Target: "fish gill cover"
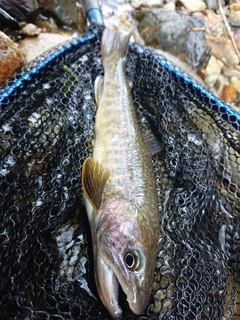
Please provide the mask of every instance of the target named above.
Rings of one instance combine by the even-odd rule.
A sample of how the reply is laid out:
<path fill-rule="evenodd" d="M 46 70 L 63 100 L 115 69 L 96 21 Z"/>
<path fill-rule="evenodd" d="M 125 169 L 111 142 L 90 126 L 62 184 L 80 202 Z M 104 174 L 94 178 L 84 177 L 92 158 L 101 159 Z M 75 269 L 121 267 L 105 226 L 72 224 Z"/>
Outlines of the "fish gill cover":
<path fill-rule="evenodd" d="M 0 199 L 1 209 L 0 218 L 0 319 L 111 319 L 98 298 L 93 278 L 93 264 L 90 231 L 82 202 L 81 167 L 84 161 L 92 152 L 94 136 L 94 118 L 96 110 L 93 85 L 96 77 L 103 74 L 100 53 L 100 37 L 102 29 L 94 27 L 87 36 L 46 53 L 23 69 L 1 89 L 0 96 L 1 105 L 0 152 Z M 135 44 L 130 44 L 126 69 L 133 82 L 132 92 L 140 127 L 143 132 L 150 129 L 164 146 L 164 151 L 153 159 L 159 198 L 159 221 L 161 228 L 152 294 L 145 314 L 138 317 L 132 314 L 122 294 L 123 319 L 240 319 L 240 195 L 239 120 L 238 115 L 162 57 Z"/>

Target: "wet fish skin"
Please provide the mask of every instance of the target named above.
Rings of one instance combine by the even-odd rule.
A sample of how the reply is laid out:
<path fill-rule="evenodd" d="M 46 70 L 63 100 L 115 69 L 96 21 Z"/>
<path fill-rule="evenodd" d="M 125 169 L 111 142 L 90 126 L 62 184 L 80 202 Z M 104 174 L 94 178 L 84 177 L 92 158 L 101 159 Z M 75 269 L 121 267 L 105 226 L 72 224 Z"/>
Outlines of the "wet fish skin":
<path fill-rule="evenodd" d="M 125 73 L 125 61 L 130 35 L 125 36 L 106 28 L 102 37 L 102 59 L 104 70 L 104 81 L 97 81 L 97 94 L 98 108 L 95 123 L 95 140 L 93 158 L 86 160 L 83 166 L 82 181 L 85 198 L 85 202 L 91 227 L 93 244 L 96 282 L 99 295 L 103 303 L 113 318 L 120 318 L 122 313 L 118 303 L 118 288 L 120 284 L 127 297 L 129 305 L 133 312 L 137 314 L 142 314 L 148 302 L 152 284 L 156 259 L 157 246 L 159 234 L 159 217 L 157 189 L 152 164 L 152 160 L 145 141 L 141 134 L 138 124 L 127 79 Z"/>

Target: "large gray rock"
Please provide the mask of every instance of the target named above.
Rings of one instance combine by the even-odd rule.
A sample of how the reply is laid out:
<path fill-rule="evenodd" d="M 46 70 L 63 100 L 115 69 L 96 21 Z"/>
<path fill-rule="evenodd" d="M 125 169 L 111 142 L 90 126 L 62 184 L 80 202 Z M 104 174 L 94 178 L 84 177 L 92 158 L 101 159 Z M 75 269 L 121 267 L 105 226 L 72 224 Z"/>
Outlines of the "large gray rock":
<path fill-rule="evenodd" d="M 198 70 L 206 67 L 210 57 L 211 49 L 207 44 L 205 38 L 205 27 L 203 19 L 200 17 L 181 14 L 173 11 L 162 9 L 152 9 L 154 10 L 142 12 L 136 15 L 135 18 L 140 21 L 138 26 L 140 33 L 147 45 L 151 45 L 177 56 L 188 63 L 192 67 Z"/>

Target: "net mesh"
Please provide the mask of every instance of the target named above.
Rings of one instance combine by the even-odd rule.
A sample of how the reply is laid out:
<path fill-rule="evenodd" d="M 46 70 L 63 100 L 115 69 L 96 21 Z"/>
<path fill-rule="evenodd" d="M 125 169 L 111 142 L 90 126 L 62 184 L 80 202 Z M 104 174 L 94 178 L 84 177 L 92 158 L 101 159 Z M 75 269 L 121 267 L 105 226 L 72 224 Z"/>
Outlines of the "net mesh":
<path fill-rule="evenodd" d="M 1 205 L 0 242 L 0 319 L 111 319 L 98 297 L 93 277 L 93 262 L 90 231 L 82 202 L 81 167 L 86 157 L 92 153 L 94 137 L 94 119 L 96 108 L 94 97 L 94 81 L 97 75 L 103 75 L 100 53 L 100 37 L 102 29 L 93 28 L 87 36 L 49 51 L 25 67 L 1 89 L 0 168 L 0 201 Z M 145 314 L 138 317 L 132 314 L 122 292 L 120 298 L 124 319 L 240 319 L 240 218 L 239 120 L 238 115 L 222 102 L 214 97 L 175 66 L 156 53 L 132 43 L 128 53 L 126 71 L 133 81 L 132 93 L 140 126 L 143 132 L 150 129 L 163 145 L 163 152 L 153 158 L 159 199 L 159 219 L 161 227 L 152 293 Z"/>

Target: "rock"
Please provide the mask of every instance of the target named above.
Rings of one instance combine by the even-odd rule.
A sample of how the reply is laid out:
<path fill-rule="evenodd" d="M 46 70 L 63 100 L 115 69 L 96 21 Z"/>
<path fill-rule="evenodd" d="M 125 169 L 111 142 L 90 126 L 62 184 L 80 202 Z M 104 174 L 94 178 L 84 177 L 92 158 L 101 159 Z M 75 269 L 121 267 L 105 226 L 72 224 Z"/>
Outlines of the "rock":
<path fill-rule="evenodd" d="M 207 75 L 204 79 L 204 81 L 210 91 L 213 91 L 214 86 L 217 81 L 219 77 L 219 74 L 211 74 Z"/>
<path fill-rule="evenodd" d="M 161 49 L 175 55 L 183 61 L 187 62 L 190 66 L 197 70 L 205 68 L 209 60 L 211 51 L 205 40 L 205 26 L 202 17 L 193 17 L 186 15 L 181 15 L 174 11 L 163 9 L 154 9 L 150 10 L 145 10 L 135 13 L 135 18 L 139 21 L 138 28 L 140 33 L 146 44 L 158 49 Z"/>
<path fill-rule="evenodd" d="M 230 78 L 232 77 L 236 77 L 240 78 L 240 66 L 236 66 L 235 68 L 230 67 L 230 68 L 225 65 L 224 66 L 222 70 L 222 74 L 226 77 Z"/>
<path fill-rule="evenodd" d="M 237 96 L 237 92 L 235 88 L 232 84 L 228 84 L 230 85 L 224 85 L 220 92 L 219 93 L 219 97 L 224 101 L 228 103 L 234 102 L 236 100 Z"/>
<path fill-rule="evenodd" d="M 229 6 L 230 13 L 229 11 L 229 18 L 235 22 L 240 23 L 240 3 L 234 3 Z"/>
<path fill-rule="evenodd" d="M 37 0 L 25 0 L 25 1 L 29 7 L 33 10 L 36 10 L 39 6 Z"/>
<path fill-rule="evenodd" d="M 234 39 L 238 48 L 240 47 L 240 30 L 236 30 L 238 31 L 234 32 Z"/>
<path fill-rule="evenodd" d="M 214 10 L 218 10 L 218 1 L 216 0 L 205 0 L 207 8 L 210 9 Z M 224 6 L 225 5 L 225 1 L 223 0 L 221 0 L 221 4 Z"/>
<path fill-rule="evenodd" d="M 26 35 L 31 36 L 38 36 L 40 33 L 41 31 L 42 30 L 35 25 L 30 23 L 26 25 L 22 28 L 21 32 Z"/>
<path fill-rule="evenodd" d="M 52 17 L 48 18 L 50 19 L 44 20 L 39 17 L 35 22 L 35 23 L 37 26 L 37 27 L 41 28 L 42 32 L 49 33 L 58 33 L 58 27 L 55 22 L 53 18 Z"/>
<path fill-rule="evenodd" d="M 210 47 L 211 45 L 213 55 L 218 59 L 225 62 L 227 64 L 232 67 L 234 67 L 239 64 L 239 59 L 233 47 L 232 43 L 230 39 L 215 39 L 211 37 L 206 36 L 207 42 Z"/>
<path fill-rule="evenodd" d="M 212 55 L 210 59 L 207 67 L 204 71 L 205 76 L 207 76 L 213 74 L 220 74 L 222 70 L 223 66 L 223 63 L 219 60 L 215 58 L 216 57 Z"/>
<path fill-rule="evenodd" d="M 12 17 L 15 18 L 19 21 L 26 21 L 32 12 L 31 8 L 28 6 L 24 0 L 4 0 L 6 1 L 1 1 L 0 7 L 5 11 Z"/>
<path fill-rule="evenodd" d="M 169 2 L 164 5 L 164 9 L 167 10 L 175 11 L 176 10 L 176 6 L 174 2 Z"/>
<path fill-rule="evenodd" d="M 152 30 L 152 37 L 153 41 L 157 42 L 159 48 L 177 56 L 182 60 L 187 62 L 191 67 L 198 70 L 206 67 L 210 57 L 210 47 L 206 44 L 204 31 L 205 29 L 203 19 L 200 17 L 181 16 L 175 12 L 164 10 L 162 8 L 162 15 L 159 14 L 157 17 L 160 22 L 157 26 L 158 27 L 150 28 Z M 141 34 L 147 43 L 149 38 L 149 32 L 145 37 Z M 196 32 L 195 33 L 194 28 L 201 29 Z"/>
<path fill-rule="evenodd" d="M 27 63 L 31 61 L 41 54 L 42 53 L 51 48 L 70 39 L 71 39 L 71 37 L 68 33 L 60 34 L 44 33 L 40 33 L 38 37 L 31 38 L 27 38 L 23 40 L 20 42 L 20 46 L 19 48 L 25 57 Z"/>
<path fill-rule="evenodd" d="M 18 48 L 12 41 L 11 39 L 7 37 L 4 33 L 0 31 L 0 86 L 4 83 L 14 74 L 17 69 L 21 67 L 24 63 L 24 58 L 21 52 Z"/>
<path fill-rule="evenodd" d="M 187 10 L 187 11 L 191 12 L 202 11 L 206 9 L 206 3 L 205 5 L 204 1 L 200 0 L 179 0 L 184 6 Z"/>
<path fill-rule="evenodd" d="M 169 10 L 161 9 L 154 9 L 150 10 L 144 10 L 133 12 L 133 15 L 136 20 L 139 21 L 138 28 L 141 34 L 146 28 L 151 29 L 155 27 L 158 28 L 158 25 L 163 23 L 167 21 L 178 20 L 180 19 L 180 15 L 177 13 Z M 152 39 L 145 39 L 149 42 L 148 43 L 152 41 Z"/>
<path fill-rule="evenodd" d="M 231 77 L 230 79 L 230 83 L 234 86 L 237 92 L 240 93 L 240 79 L 237 77 Z"/>
<path fill-rule="evenodd" d="M 151 10 L 145 10 L 135 13 L 134 17 L 139 21 L 138 28 L 142 37 L 147 45 L 153 46 L 154 48 L 161 49 L 177 56 L 183 61 L 185 61 L 192 67 L 198 70 L 206 67 L 209 60 L 211 51 L 205 40 L 205 26 L 202 17 L 193 17 L 185 15 L 181 15 L 174 11 L 163 9 L 153 9 Z M 197 27 L 197 31 L 193 30 Z"/>
<path fill-rule="evenodd" d="M 225 77 L 225 76 L 217 74 L 214 74 L 206 76 L 204 80 L 206 84 L 208 89 L 217 96 L 219 96 L 220 92 L 223 90 L 224 86 L 230 85 L 229 84 L 228 78 Z"/>
<path fill-rule="evenodd" d="M 163 0 L 140 0 L 136 2 L 135 1 L 135 6 L 137 2 L 137 7 L 145 6 L 148 7 L 157 7 L 155 6 L 159 7 L 163 5 Z"/>
<path fill-rule="evenodd" d="M 204 82 L 201 77 L 197 75 L 189 65 L 173 55 L 167 52 L 165 52 L 159 49 L 155 49 L 154 51 L 159 55 L 163 56 L 170 62 L 171 62 L 177 66 L 189 75 L 195 80 L 201 84 L 202 86 L 206 87 L 205 83 Z"/>
<path fill-rule="evenodd" d="M 77 20 L 77 13 L 76 0 L 67 0 L 69 1 L 64 0 L 60 0 L 56 1 L 52 0 L 37 0 L 44 9 L 52 11 L 62 23 L 68 26 L 70 26 L 75 22 L 76 24 Z"/>

